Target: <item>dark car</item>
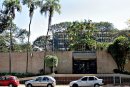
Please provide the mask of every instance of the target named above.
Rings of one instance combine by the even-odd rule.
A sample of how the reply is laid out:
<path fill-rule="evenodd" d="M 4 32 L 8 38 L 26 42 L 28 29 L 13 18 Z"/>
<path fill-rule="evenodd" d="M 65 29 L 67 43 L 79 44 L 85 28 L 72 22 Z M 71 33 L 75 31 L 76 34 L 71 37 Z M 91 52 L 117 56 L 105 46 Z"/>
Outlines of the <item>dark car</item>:
<path fill-rule="evenodd" d="M 17 77 L 15 76 L 0 76 L 0 86 L 4 86 L 13 87 L 18 87 L 19 83 L 19 81 Z"/>

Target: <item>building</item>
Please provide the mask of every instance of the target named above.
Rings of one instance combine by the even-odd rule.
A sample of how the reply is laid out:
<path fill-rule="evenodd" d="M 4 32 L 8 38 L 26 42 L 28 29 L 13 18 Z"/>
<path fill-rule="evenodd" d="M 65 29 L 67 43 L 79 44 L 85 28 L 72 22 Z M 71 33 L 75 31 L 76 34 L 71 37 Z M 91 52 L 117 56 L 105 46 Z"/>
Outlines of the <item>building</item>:
<path fill-rule="evenodd" d="M 113 42 L 115 38 L 115 36 L 116 34 L 110 31 L 109 31 L 99 30 L 101 31 L 96 31 L 94 35 L 97 42 Z"/>
<path fill-rule="evenodd" d="M 68 51 L 69 49 L 69 39 L 68 35 L 66 31 L 58 31 L 60 32 L 55 32 L 53 35 L 53 39 L 52 40 L 54 41 L 53 44 L 54 45 L 53 48 L 58 51 Z M 106 31 L 100 30 L 102 31 L 95 31 L 94 35 L 93 33 L 94 36 L 93 36 L 97 42 L 113 42 L 117 35 L 114 31 L 114 33 L 111 31 Z M 81 46 L 82 50 L 84 46 Z"/>
<path fill-rule="evenodd" d="M 70 48 L 68 48 L 69 44 L 68 36 L 66 32 L 65 31 L 61 32 L 62 31 L 58 32 L 55 32 L 53 36 L 53 41 L 54 39 L 53 44 L 53 46 L 55 51 L 66 51 Z"/>

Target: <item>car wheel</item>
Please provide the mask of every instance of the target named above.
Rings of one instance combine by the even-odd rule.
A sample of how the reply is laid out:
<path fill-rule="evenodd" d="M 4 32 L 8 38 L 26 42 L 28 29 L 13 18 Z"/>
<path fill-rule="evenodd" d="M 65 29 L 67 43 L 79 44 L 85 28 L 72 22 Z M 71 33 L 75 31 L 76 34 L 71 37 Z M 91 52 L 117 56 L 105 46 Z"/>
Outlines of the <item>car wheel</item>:
<path fill-rule="evenodd" d="M 53 87 L 52 84 L 48 84 L 47 87 Z"/>
<path fill-rule="evenodd" d="M 72 87 L 78 87 L 78 85 L 77 84 L 73 84 Z"/>
<path fill-rule="evenodd" d="M 100 87 L 99 84 L 95 84 L 94 87 Z"/>
<path fill-rule="evenodd" d="M 32 87 L 32 85 L 30 84 L 28 84 L 27 87 Z"/>
<path fill-rule="evenodd" d="M 9 87 L 14 87 L 13 84 L 9 84 Z"/>

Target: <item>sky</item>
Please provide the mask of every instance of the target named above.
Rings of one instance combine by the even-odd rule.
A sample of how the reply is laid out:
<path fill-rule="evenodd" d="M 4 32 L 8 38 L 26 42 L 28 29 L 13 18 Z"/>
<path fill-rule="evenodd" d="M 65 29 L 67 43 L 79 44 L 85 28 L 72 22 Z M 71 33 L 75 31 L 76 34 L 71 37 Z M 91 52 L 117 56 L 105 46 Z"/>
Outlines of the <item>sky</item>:
<path fill-rule="evenodd" d="M 120 29 L 124 29 L 128 27 L 126 23 L 129 18 L 130 20 L 130 0 L 60 0 L 61 8 L 61 13 L 60 15 L 56 13 L 54 15 L 52 18 L 52 24 L 56 24 L 61 22 L 72 21 L 83 21 L 84 19 L 89 20 L 89 19 L 93 21 L 94 22 L 99 22 L 101 21 L 113 23 L 115 28 Z M 48 19 L 48 17 L 43 14 L 42 16 L 40 13 L 38 8 L 37 10 L 35 10 L 31 26 L 31 42 L 32 42 L 38 37 L 42 35 L 46 35 Z M 29 19 L 28 12 L 29 8 L 28 10 L 27 6 L 23 6 L 22 11 L 21 13 L 16 13 L 16 17 L 14 21 L 15 24 L 20 28 L 26 29 L 28 30 Z M 2 0 L 0 0 L 0 3 L 2 3 Z"/>

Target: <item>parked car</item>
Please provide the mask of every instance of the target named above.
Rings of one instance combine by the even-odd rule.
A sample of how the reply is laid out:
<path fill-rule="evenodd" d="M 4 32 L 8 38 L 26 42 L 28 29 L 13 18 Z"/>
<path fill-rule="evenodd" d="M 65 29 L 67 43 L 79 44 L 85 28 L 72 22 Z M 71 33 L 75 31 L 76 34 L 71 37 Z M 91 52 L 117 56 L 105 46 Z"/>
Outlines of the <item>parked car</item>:
<path fill-rule="evenodd" d="M 31 86 L 35 87 L 33 86 L 37 87 L 40 86 L 44 87 L 42 86 L 49 87 L 54 87 L 56 85 L 56 81 L 53 77 L 49 76 L 39 76 L 37 77 L 35 78 L 37 79 L 27 81 L 25 82 L 25 86 L 28 87 L 33 87 Z"/>
<path fill-rule="evenodd" d="M 94 87 L 98 87 L 102 85 L 103 85 L 103 79 L 100 79 L 95 76 L 85 76 L 83 77 L 78 80 L 70 82 L 69 86 L 72 87 L 85 87 L 89 86 L 90 87 L 90 86 Z"/>
<path fill-rule="evenodd" d="M 18 87 L 19 85 L 19 81 L 17 77 L 15 76 L 0 76 L 0 86 L 4 86 L 13 87 Z"/>

